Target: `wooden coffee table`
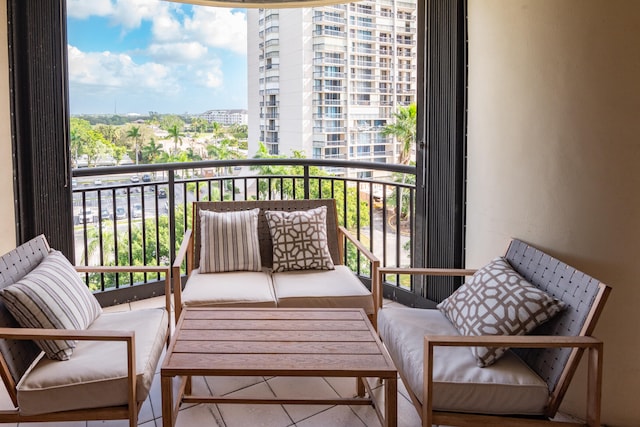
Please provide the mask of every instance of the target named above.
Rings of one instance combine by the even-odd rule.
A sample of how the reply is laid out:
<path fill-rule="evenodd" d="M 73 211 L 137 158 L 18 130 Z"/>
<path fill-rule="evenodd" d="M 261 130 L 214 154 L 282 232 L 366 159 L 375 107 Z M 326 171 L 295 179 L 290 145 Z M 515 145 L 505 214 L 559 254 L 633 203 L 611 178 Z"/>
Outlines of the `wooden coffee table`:
<path fill-rule="evenodd" d="M 397 370 L 362 309 L 335 309 L 187 308 L 183 310 L 161 369 L 163 427 L 173 427 L 181 403 L 308 404 L 373 404 L 383 426 L 393 427 L 397 426 Z M 221 396 L 199 396 L 191 394 L 190 377 L 195 376 L 277 376 L 308 377 L 323 376 L 356 378 L 355 397 L 349 398 L 307 399 L 292 398 L 256 399 L 237 399 Z M 373 400 L 367 377 L 384 379 L 385 395 L 385 416 Z M 173 396 L 173 377 L 181 377 L 177 395 Z M 370 397 L 364 397 L 366 388 Z"/>

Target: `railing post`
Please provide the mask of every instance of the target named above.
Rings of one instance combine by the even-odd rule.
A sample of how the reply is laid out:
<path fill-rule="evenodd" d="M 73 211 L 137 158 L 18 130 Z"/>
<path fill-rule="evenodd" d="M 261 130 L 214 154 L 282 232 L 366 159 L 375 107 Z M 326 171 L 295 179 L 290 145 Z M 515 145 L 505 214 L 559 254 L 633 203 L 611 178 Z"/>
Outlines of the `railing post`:
<path fill-rule="evenodd" d="M 303 170 L 304 170 L 303 175 L 304 173 L 304 199 L 309 199 L 310 191 L 310 169 L 309 165 L 304 165 Z"/>
<path fill-rule="evenodd" d="M 168 211 L 167 213 L 169 221 L 169 249 L 171 266 L 175 260 L 176 252 L 176 245 L 175 214 L 174 216 L 175 208 L 175 170 L 171 169 L 168 172 Z M 185 213 L 186 216 L 186 210 Z"/>

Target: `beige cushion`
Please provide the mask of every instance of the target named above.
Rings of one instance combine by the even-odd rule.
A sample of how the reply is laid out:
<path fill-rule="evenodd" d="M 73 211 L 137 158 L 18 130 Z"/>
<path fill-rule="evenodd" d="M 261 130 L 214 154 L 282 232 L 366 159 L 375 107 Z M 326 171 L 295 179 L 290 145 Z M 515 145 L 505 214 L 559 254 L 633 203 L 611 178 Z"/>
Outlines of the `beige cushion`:
<path fill-rule="evenodd" d="M 343 265 L 336 265 L 334 270 L 323 271 L 319 270 L 309 270 L 274 273 L 272 275 L 274 288 L 279 307 L 312 308 L 363 308 L 367 314 L 374 314 L 374 304 L 371 292 L 366 288 L 349 268 Z"/>
<path fill-rule="evenodd" d="M 325 205 L 317 208 L 304 211 L 264 211 L 267 221 L 273 245 L 273 272 L 314 269 L 319 270 L 332 270 L 334 266 L 330 253 L 327 241 L 327 232 L 326 223 L 327 209 Z"/>
<path fill-rule="evenodd" d="M 564 303 L 532 285 L 513 269 L 507 260 L 502 257 L 498 257 L 476 272 L 467 282 L 441 303 L 437 307 L 451 322 L 462 335 L 524 335 L 530 332 L 565 308 Z M 490 365 L 500 358 L 507 348 L 503 347 L 471 347 L 471 351 L 476 358 L 478 366 L 485 367 Z"/>
<path fill-rule="evenodd" d="M 74 267 L 61 252 L 54 250 L 42 260 L 38 266 L 18 281 L 0 291 L 0 298 L 20 325 L 27 328 L 70 329 L 80 330 L 85 329 L 99 316 L 102 311 L 101 307 L 86 285 L 81 280 Z M 66 360 L 70 358 L 76 343 L 72 340 L 42 340 L 35 342 L 45 353 L 50 359 Z"/>
<path fill-rule="evenodd" d="M 78 341 L 72 359 L 65 361 L 55 361 L 42 357 L 22 379 L 17 386 L 19 407 L 22 414 L 29 415 L 59 411 L 122 405 L 127 403 L 128 397 L 126 343 L 122 342 Z M 126 312 L 102 313 L 87 330 L 96 330 L 135 331 L 136 379 L 137 400 L 142 403 L 148 395 L 158 362 L 166 341 L 168 330 L 168 319 L 165 309 L 145 309 Z"/>
<path fill-rule="evenodd" d="M 539 377 L 520 359 L 510 351 L 506 352 L 502 358 L 489 367 L 481 368 L 477 366 L 475 359 L 467 347 L 435 347 L 434 352 L 434 375 L 433 410 L 494 414 L 511 414 L 536 415 L 543 414 L 549 395 L 546 383 Z M 425 335 L 460 335 L 452 324 L 437 310 L 406 308 L 391 308 L 385 307 L 378 312 L 378 331 L 396 366 L 407 382 L 406 386 L 415 393 L 419 401 L 423 402 L 423 348 Z"/>
<path fill-rule="evenodd" d="M 244 306 L 267 307 L 276 307 L 276 302 L 271 283 L 270 275 L 266 272 L 252 272 L 244 271 L 217 273 L 200 273 L 198 269 L 194 269 L 191 274 L 182 293 L 182 306 Z"/>
<path fill-rule="evenodd" d="M 200 218 L 201 244 L 199 269 L 204 273 L 236 271 L 262 271 L 258 233 L 258 216 L 260 208 L 250 210 L 227 212 L 215 212 L 203 210 L 199 211 Z"/>

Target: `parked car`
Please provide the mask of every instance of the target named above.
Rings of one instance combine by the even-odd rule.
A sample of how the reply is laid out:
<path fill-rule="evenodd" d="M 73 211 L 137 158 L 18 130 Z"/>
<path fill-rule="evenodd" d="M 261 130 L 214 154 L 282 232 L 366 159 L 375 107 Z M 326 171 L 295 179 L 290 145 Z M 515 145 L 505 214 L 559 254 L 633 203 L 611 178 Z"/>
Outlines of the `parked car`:
<path fill-rule="evenodd" d="M 89 208 L 88 208 L 83 211 L 84 210 L 80 210 L 78 214 L 78 223 L 81 224 L 88 223 L 92 223 L 95 221 L 95 217 L 91 209 Z"/>
<path fill-rule="evenodd" d="M 145 182 L 150 182 L 151 180 L 151 176 L 148 174 L 144 174 L 142 177 L 142 181 Z"/>
<path fill-rule="evenodd" d="M 142 215 L 142 208 L 140 204 L 135 204 L 133 205 L 132 214 L 132 218 L 140 218 Z"/>
<path fill-rule="evenodd" d="M 116 208 L 115 215 L 116 219 L 125 219 L 127 216 L 125 209 L 121 207 L 117 207 L 119 208 Z"/>
<path fill-rule="evenodd" d="M 112 215 L 108 209 L 103 209 L 102 208 L 100 217 L 102 221 L 106 220 L 110 220 L 113 219 Z"/>
<path fill-rule="evenodd" d="M 167 197 L 167 193 L 165 189 L 159 189 L 158 194 L 158 198 L 165 198 Z"/>

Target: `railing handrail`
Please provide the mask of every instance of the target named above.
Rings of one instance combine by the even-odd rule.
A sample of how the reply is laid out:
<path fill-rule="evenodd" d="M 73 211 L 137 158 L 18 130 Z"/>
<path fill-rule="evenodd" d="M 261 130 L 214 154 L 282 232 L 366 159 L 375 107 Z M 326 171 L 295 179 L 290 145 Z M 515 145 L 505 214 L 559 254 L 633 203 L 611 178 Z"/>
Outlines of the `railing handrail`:
<path fill-rule="evenodd" d="M 357 162 L 345 160 L 313 159 L 272 158 L 268 159 L 240 159 L 218 160 L 208 160 L 188 162 L 162 163 L 97 167 L 77 168 L 72 170 L 72 177 L 83 177 L 107 175 L 113 174 L 178 170 L 189 169 L 216 168 L 235 166 L 267 166 L 271 165 L 310 166 L 356 169 L 364 169 L 412 174 L 416 174 L 416 168 L 413 166 L 373 162 Z"/>

